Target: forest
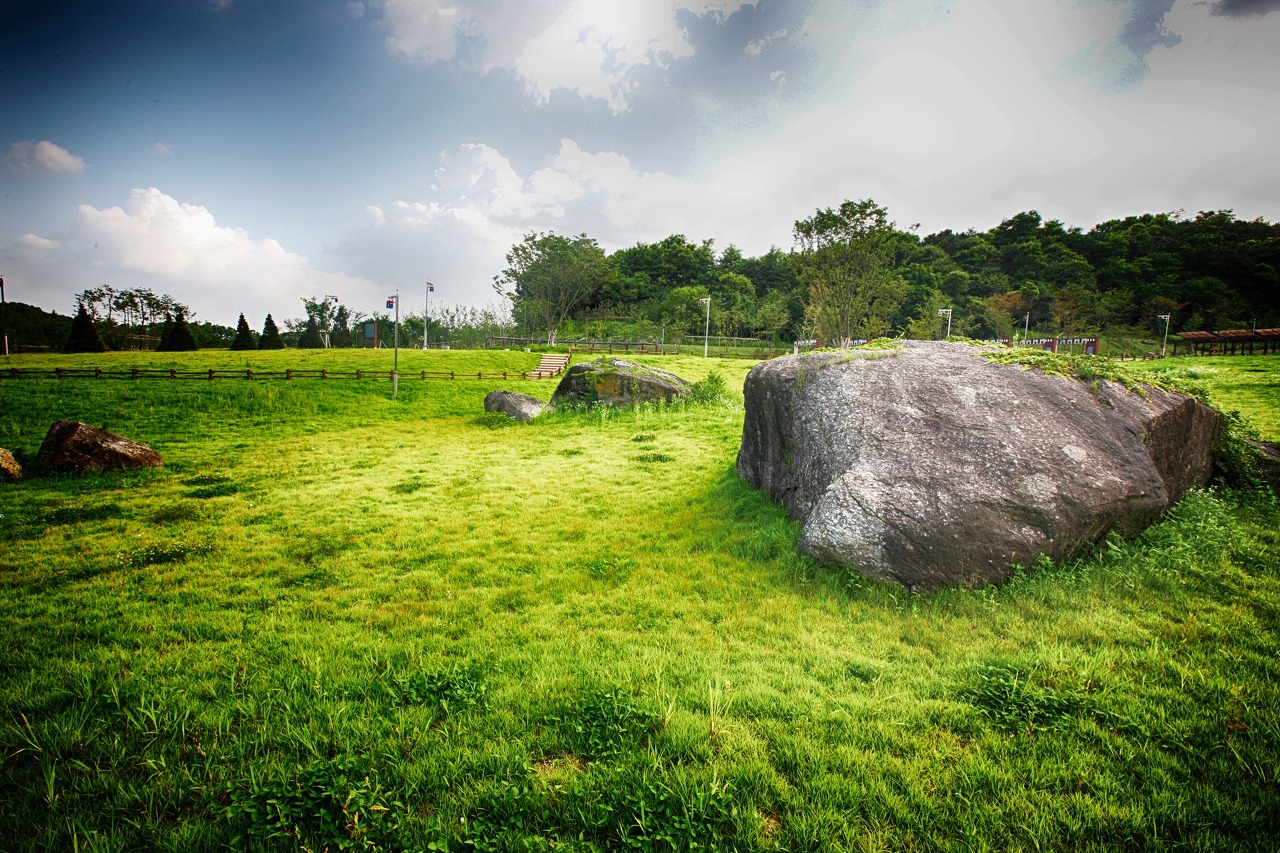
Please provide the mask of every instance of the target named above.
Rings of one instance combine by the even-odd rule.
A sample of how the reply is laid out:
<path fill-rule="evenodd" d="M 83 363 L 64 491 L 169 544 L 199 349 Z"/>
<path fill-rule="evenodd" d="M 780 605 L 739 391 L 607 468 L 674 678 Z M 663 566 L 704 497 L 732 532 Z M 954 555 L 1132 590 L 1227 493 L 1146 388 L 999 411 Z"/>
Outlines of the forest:
<path fill-rule="evenodd" d="M 891 222 L 885 209 L 867 200 L 848 202 L 795 223 L 795 246 L 748 258 L 732 244 L 717 253 L 713 240 L 693 241 L 679 234 L 605 255 L 592 238 L 531 233 L 507 255 L 508 266 L 494 286 L 511 300 L 518 325 L 564 340 L 597 334 L 604 321 L 627 322 L 638 339 L 703 332 L 707 297 L 711 300 L 709 322 L 711 334 L 776 340 L 866 338 L 889 333 L 929 339 L 945 334 L 939 309 L 951 309 L 951 333 L 978 339 L 1008 339 L 1028 329 L 1066 336 L 1107 332 L 1150 334 L 1159 330 L 1165 313 L 1174 332 L 1275 326 L 1280 306 L 1280 224 L 1237 219 L 1231 210 L 1202 212 L 1188 219 L 1181 212 L 1137 215 L 1099 224 L 1086 231 L 1027 210 L 985 231 L 943 231 L 925 236 Z M 833 304 L 845 315 L 823 317 Z"/>
<path fill-rule="evenodd" d="M 781 342 L 816 339 L 833 345 L 887 334 L 928 339 L 950 334 L 978 339 L 1011 339 L 1024 334 L 1142 336 L 1159 334 L 1167 314 L 1169 331 L 1269 328 L 1280 324 L 1280 224 L 1237 218 L 1232 210 L 1143 214 L 1104 222 L 1086 230 L 1043 218 L 1036 210 L 1018 213 L 987 230 L 943 231 L 920 237 L 917 226 L 899 227 L 883 208 L 870 199 L 844 202 L 794 223 L 793 246 L 750 257 L 731 244 L 718 250 L 713 239 L 694 240 L 681 233 L 608 253 L 591 236 L 531 232 L 506 254 L 506 267 L 493 280 L 501 299 L 482 308 L 433 303 L 428 319 L 410 311 L 402 315 L 398 340 L 409 346 L 433 345 L 478 346 L 491 336 L 523 336 L 554 341 L 592 340 L 673 341 L 682 335 L 711 335 Z M 107 349 L 154 349 L 161 341 L 165 316 L 184 312 L 199 347 L 258 348 L 262 328 L 274 345 L 277 326 L 270 316 L 243 330 L 195 320 L 185 304 L 143 288 L 117 289 L 103 286 L 79 294 Z M 284 347 L 361 346 L 360 321 L 377 322 L 380 341 L 392 340 L 390 315 L 352 311 L 327 299 L 302 298 L 304 316 L 290 317 L 297 309 L 281 305 L 278 343 Z M 0 319 L 16 351 L 63 348 L 72 318 L 11 302 Z"/>

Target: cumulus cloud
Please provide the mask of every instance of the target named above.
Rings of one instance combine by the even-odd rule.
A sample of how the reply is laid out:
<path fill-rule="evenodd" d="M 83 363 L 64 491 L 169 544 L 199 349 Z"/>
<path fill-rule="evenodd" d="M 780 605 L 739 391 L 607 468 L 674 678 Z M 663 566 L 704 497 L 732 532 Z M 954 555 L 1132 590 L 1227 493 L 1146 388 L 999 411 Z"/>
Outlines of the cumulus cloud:
<path fill-rule="evenodd" d="M 777 40 L 783 38 L 787 35 L 787 30 L 782 28 L 761 39 L 747 43 L 744 52 L 752 56 L 759 56 L 768 45 Z"/>
<path fill-rule="evenodd" d="M 680 0 L 668 3 L 620 3 L 615 0 L 578 0 L 567 5 L 549 0 L 383 0 L 383 17 L 390 30 L 387 43 L 395 51 L 428 63 L 457 61 L 486 70 L 506 68 L 520 78 L 536 101 L 546 101 L 555 89 L 565 89 L 584 97 L 601 98 L 617 113 L 627 109 L 631 71 L 643 66 L 663 66 L 672 60 L 693 55 L 687 32 L 678 24 L 677 14 L 682 11 L 723 20 L 741 8 L 755 5 L 756 0 Z"/>
<path fill-rule="evenodd" d="M 52 142 L 46 140 L 35 143 L 25 142 L 14 142 L 2 158 L 6 166 L 15 173 L 27 175 L 46 173 L 51 174 L 81 174 L 85 169 L 86 165 L 84 160 Z"/>
<path fill-rule="evenodd" d="M 302 314 L 301 297 L 331 292 L 346 299 L 367 298 L 378 288 L 367 280 L 325 271 L 301 255 L 289 252 L 274 239 L 255 239 L 243 229 L 219 225 L 210 211 L 202 206 L 182 203 L 155 188 L 131 190 L 124 205 L 99 209 L 84 203 L 77 208 L 69 234 L 55 239 L 27 233 L 14 245 L 24 280 L 49 282 L 49 287 L 67 290 L 62 302 L 68 303 L 76 292 L 104 282 L 118 286 L 149 286 L 189 304 L 199 317 L 231 325 L 240 311 L 259 322 L 269 311 L 279 319 Z"/>

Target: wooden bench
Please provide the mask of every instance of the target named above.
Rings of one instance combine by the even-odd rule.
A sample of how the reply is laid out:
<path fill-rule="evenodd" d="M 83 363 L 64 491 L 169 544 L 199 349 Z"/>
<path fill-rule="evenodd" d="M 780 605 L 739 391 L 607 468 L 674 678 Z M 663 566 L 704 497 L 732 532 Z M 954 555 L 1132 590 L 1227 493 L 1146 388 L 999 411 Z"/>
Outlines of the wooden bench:
<path fill-rule="evenodd" d="M 526 378 L 534 379 L 549 378 L 559 375 L 567 366 L 571 356 L 563 354 L 542 354 L 537 368 L 525 374 Z"/>

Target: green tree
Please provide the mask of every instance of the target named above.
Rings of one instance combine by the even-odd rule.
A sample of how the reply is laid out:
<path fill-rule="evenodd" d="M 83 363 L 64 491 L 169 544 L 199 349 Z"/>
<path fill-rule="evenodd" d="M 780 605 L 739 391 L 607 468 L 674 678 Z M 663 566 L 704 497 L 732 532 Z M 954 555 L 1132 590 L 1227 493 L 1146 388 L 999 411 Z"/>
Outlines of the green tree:
<path fill-rule="evenodd" d="M 185 316 L 184 311 L 179 310 L 171 322 L 166 324 L 168 329 L 167 334 L 162 334 L 162 339 L 157 351 L 176 352 L 196 351 L 198 347 Z"/>
<path fill-rule="evenodd" d="M 818 210 L 812 218 L 795 222 L 793 233 L 798 250 L 795 261 L 801 279 L 809 290 L 809 316 L 821 339 L 829 345 L 846 346 L 857 337 L 872 337 L 885 333 L 890 327 L 890 320 L 906 293 L 906 283 L 892 267 L 896 244 L 896 233 L 885 209 L 868 200 L 845 201 L 838 210 Z"/>
<path fill-rule="evenodd" d="M 352 340 L 349 315 L 344 305 L 339 305 L 334 314 L 330 335 L 330 346 L 336 348 L 346 348 L 351 346 Z"/>
<path fill-rule="evenodd" d="M 281 340 L 279 330 L 271 314 L 268 314 L 265 319 L 263 330 L 258 343 L 258 349 L 263 350 L 267 350 L 282 349 L 284 345 Z"/>
<path fill-rule="evenodd" d="M 105 347 L 99 335 L 92 316 L 88 312 L 84 304 L 80 302 L 77 313 L 73 319 L 69 336 L 63 348 L 63 353 L 100 353 L 105 351 Z"/>
<path fill-rule="evenodd" d="M 235 336 L 229 350 L 238 351 L 253 350 L 257 348 L 257 344 L 254 335 L 247 322 L 243 313 L 240 313 L 238 321 Z"/>
<path fill-rule="evenodd" d="M 298 348 L 315 349 L 323 348 L 324 343 L 319 331 L 317 316 L 309 314 L 305 325 L 297 344 Z"/>
<path fill-rule="evenodd" d="M 593 239 L 583 234 L 573 238 L 550 234 L 530 233 L 506 254 L 507 267 L 494 281 L 495 291 L 511 299 L 517 316 L 538 317 L 546 330 L 548 343 L 553 344 L 561 327 L 576 309 L 589 303 L 618 272 Z"/>

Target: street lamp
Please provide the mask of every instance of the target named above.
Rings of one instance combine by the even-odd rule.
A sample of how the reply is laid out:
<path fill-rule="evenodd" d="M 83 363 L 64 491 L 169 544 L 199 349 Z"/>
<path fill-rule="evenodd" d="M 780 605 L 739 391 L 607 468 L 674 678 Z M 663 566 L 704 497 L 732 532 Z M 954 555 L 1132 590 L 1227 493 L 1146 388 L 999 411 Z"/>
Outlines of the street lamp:
<path fill-rule="evenodd" d="M 434 284 L 430 281 L 426 281 L 426 296 L 424 306 L 424 334 L 422 350 L 426 351 L 429 347 L 429 296 L 431 292 L 434 292 L 435 288 Z"/>
<path fill-rule="evenodd" d="M 709 314 L 711 301 L 710 297 L 698 299 L 700 304 L 705 304 L 706 308 L 706 316 L 704 328 L 704 359 L 708 354 L 709 326 Z"/>
<path fill-rule="evenodd" d="M 393 348 L 394 348 L 392 377 L 393 381 L 393 399 L 398 398 L 398 335 L 399 313 L 399 292 L 397 288 L 395 295 L 387 297 L 386 305 L 387 309 L 395 308 L 395 318 L 393 328 Z"/>
<path fill-rule="evenodd" d="M 947 320 L 947 331 L 946 338 L 950 337 L 951 330 L 952 308 L 946 309 L 938 309 L 937 316 L 946 316 Z"/>
<path fill-rule="evenodd" d="M 1166 353 L 1167 339 L 1169 330 L 1169 326 L 1171 318 L 1171 314 L 1160 314 L 1157 318 L 1165 321 L 1165 327 L 1161 350 L 1161 358 L 1165 357 Z"/>

